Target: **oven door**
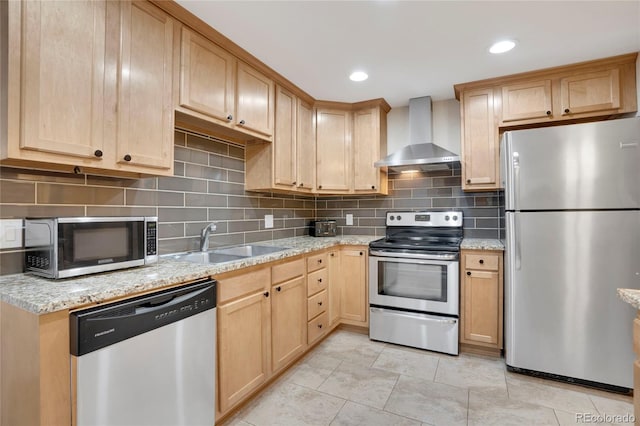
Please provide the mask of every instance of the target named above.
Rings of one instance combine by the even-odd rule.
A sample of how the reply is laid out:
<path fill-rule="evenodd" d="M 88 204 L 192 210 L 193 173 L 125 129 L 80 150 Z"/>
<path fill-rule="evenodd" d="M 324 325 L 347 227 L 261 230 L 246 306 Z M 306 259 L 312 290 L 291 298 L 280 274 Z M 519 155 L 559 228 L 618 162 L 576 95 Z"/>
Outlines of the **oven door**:
<path fill-rule="evenodd" d="M 369 300 L 371 305 L 433 313 L 437 313 L 458 316 L 459 312 L 459 260 L 437 260 L 397 257 L 378 256 L 372 251 L 369 257 Z"/>

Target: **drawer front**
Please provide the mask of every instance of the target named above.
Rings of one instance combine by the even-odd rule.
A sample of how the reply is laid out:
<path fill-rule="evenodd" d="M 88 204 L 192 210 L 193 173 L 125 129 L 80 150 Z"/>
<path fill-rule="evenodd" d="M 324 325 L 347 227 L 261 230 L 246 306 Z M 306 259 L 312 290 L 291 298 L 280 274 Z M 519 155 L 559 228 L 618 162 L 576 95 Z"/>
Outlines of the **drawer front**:
<path fill-rule="evenodd" d="M 308 306 L 307 315 L 309 320 L 315 317 L 319 314 L 326 311 L 328 300 L 328 295 L 327 291 L 324 291 L 308 299 Z"/>
<path fill-rule="evenodd" d="M 313 343 L 328 331 L 328 314 L 325 312 L 320 315 L 314 319 L 308 322 L 308 344 Z"/>
<path fill-rule="evenodd" d="M 298 260 L 289 262 L 278 265 L 272 267 L 272 283 L 275 284 L 290 280 L 296 277 L 304 275 L 304 259 L 300 259 Z"/>
<path fill-rule="evenodd" d="M 307 259 L 307 272 L 311 272 L 325 267 L 327 264 L 327 253 L 323 253 L 315 255 L 309 256 Z"/>
<path fill-rule="evenodd" d="M 328 273 L 326 268 L 324 268 L 313 272 L 307 275 L 307 295 L 311 296 L 327 288 Z"/>
<path fill-rule="evenodd" d="M 218 305 L 225 303 L 227 301 L 241 297 L 269 287 L 271 280 L 271 272 L 269 267 L 263 269 L 248 273 L 228 278 L 225 278 L 218 281 L 217 289 L 218 293 Z"/>
<path fill-rule="evenodd" d="M 466 254 L 465 261 L 465 269 L 473 269 L 488 270 L 497 271 L 499 263 L 499 256 L 495 254 Z"/>

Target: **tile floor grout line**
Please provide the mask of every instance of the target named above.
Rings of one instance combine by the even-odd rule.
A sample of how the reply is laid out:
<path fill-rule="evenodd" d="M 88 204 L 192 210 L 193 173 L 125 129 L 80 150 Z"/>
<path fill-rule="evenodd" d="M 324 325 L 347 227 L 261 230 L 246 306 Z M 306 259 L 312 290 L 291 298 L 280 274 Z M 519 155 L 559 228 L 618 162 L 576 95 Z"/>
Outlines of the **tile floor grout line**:
<path fill-rule="evenodd" d="M 332 426 L 331 425 L 335 420 L 345 406 L 347 404 L 348 400 L 344 400 L 344 401 L 341 407 L 340 408 L 332 418 L 329 422 L 328 425 L 328 426 Z"/>

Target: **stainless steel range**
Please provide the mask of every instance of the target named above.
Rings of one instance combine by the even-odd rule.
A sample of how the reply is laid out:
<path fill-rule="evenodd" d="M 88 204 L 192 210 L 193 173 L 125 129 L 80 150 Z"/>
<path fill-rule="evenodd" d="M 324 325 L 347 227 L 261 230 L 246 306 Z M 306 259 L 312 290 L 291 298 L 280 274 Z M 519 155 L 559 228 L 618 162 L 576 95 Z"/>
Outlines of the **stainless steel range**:
<path fill-rule="evenodd" d="M 459 284 L 459 252 L 463 234 L 463 215 L 461 211 L 428 212 L 393 211 L 386 214 L 386 237 L 369 243 L 369 267 L 370 339 L 458 355 Z"/>

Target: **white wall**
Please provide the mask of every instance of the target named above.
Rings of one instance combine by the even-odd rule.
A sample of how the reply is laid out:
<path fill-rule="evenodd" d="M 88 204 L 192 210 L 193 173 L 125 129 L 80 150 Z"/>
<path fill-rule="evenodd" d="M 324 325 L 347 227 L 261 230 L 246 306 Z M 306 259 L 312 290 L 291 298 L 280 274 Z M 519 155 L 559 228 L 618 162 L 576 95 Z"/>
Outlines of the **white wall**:
<path fill-rule="evenodd" d="M 637 95 L 637 99 L 640 104 L 640 55 L 639 55 L 636 62 L 636 75 Z M 639 107 L 636 115 L 640 117 L 640 109 Z"/>
<path fill-rule="evenodd" d="M 460 155 L 460 109 L 459 102 L 455 99 L 432 102 L 432 118 L 434 143 L 455 153 Z M 409 143 L 409 111 L 408 107 L 393 108 L 389 113 L 387 117 L 387 152 L 391 154 Z"/>

